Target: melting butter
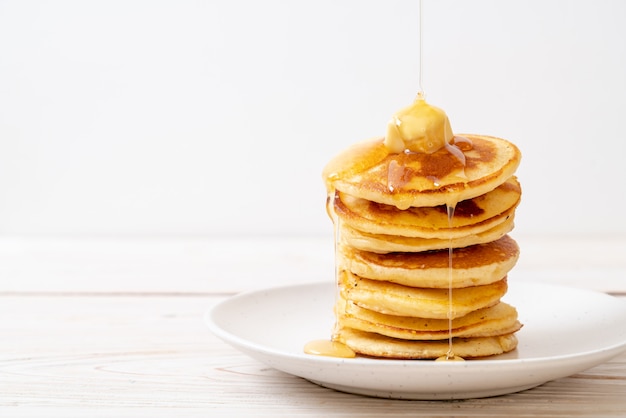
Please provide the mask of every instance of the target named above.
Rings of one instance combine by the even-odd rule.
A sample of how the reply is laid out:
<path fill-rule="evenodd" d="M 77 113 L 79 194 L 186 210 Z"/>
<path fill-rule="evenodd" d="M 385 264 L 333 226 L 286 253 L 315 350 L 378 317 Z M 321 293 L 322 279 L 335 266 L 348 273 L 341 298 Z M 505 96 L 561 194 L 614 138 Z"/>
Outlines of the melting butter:
<path fill-rule="evenodd" d="M 454 137 L 448 117 L 443 110 L 426 103 L 424 97 L 420 92 L 413 104 L 395 113 L 387 125 L 387 130 L 384 143 L 391 153 L 414 152 L 431 154 L 451 143 Z"/>

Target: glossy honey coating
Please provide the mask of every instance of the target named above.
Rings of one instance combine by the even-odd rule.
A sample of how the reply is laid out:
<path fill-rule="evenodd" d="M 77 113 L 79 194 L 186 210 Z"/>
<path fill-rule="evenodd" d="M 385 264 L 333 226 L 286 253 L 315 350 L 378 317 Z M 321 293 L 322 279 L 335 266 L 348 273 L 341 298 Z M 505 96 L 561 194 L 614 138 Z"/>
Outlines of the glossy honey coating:
<path fill-rule="evenodd" d="M 462 142 L 468 149 L 462 152 L 465 158 L 464 163 L 444 148 L 431 154 L 421 153 L 402 153 L 398 154 L 386 153 L 382 138 L 371 140 L 349 148 L 330 161 L 324 171 L 324 179 L 328 190 L 336 190 L 360 198 L 383 204 L 392 205 L 403 210 L 412 207 L 422 207 L 444 205 L 450 205 L 485 194 L 507 181 L 515 172 L 521 160 L 521 154 L 516 146 L 506 140 L 489 136 L 464 134 L 463 138 L 471 141 L 471 146 L 466 142 Z"/>
<path fill-rule="evenodd" d="M 487 193 L 474 198 L 461 201 L 455 207 L 455 216 L 450 219 L 445 205 L 429 207 L 410 207 L 405 210 L 401 210 L 394 206 L 374 202 L 337 191 L 334 200 L 334 207 L 335 213 L 345 225 L 373 234 L 390 234 L 409 237 L 449 239 L 485 231 L 506 220 L 503 215 L 512 212 L 520 202 L 521 190 L 519 183 L 515 177 L 511 177 L 506 182 Z"/>

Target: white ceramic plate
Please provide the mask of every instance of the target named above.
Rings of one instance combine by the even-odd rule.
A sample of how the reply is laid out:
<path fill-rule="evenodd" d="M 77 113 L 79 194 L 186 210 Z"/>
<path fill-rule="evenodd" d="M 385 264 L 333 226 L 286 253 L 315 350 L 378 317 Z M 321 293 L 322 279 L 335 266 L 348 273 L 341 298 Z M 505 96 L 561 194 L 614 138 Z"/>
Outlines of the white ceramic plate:
<path fill-rule="evenodd" d="M 413 360 L 390 360 L 363 358 L 344 359 L 303 354 L 303 345 L 312 340 L 329 338 L 333 323 L 334 284 L 326 282 L 275 288 L 240 294 L 217 305 L 206 314 L 205 320 L 210 330 L 220 338 L 246 354 L 274 368 L 303 378 L 322 386 L 346 392 L 386 398 L 411 399 L 461 399 L 493 396 L 522 391 L 555 379 L 572 375 L 609 360 L 626 349 L 626 304 L 623 300 L 601 293 L 567 287 L 510 280 L 509 289 L 504 300 L 516 307 L 524 327 L 518 333 L 519 347 L 513 352 L 488 359 L 459 362 L 440 362 Z"/>

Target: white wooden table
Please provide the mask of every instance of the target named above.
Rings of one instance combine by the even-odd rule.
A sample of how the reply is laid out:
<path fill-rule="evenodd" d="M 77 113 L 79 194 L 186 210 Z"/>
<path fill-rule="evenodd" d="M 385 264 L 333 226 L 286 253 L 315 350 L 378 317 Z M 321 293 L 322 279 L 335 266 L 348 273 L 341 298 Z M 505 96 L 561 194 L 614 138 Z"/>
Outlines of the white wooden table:
<path fill-rule="evenodd" d="M 197 416 L 370 416 L 563 416 L 626 416 L 626 353 L 587 371 L 523 392 L 499 397 L 462 401 L 401 401 L 370 398 L 335 392 L 267 367 L 233 349 L 207 331 L 201 316 L 214 304 L 240 291 L 318 280 L 331 280 L 333 269 L 332 238 L 178 239 L 116 239 L 0 237 L 0 417 Z M 521 237 L 514 235 L 522 249 L 522 257 L 509 280 L 538 280 L 604 291 L 626 299 L 626 237 L 560 238 Z"/>

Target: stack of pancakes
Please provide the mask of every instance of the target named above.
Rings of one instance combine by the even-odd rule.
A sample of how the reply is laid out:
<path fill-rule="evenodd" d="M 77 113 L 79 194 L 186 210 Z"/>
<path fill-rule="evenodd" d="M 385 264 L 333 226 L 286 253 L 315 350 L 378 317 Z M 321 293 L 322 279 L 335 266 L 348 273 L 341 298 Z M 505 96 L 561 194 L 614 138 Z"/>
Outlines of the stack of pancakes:
<path fill-rule="evenodd" d="M 507 275 L 518 259 L 519 249 L 515 241 L 507 235 L 513 228 L 514 212 L 520 201 L 521 189 L 515 174 L 522 155 L 513 144 L 503 139 L 478 135 L 454 136 L 450 144 L 432 153 L 407 152 L 390 153 L 380 138 L 357 144 L 337 156 L 326 166 L 324 174 L 329 191 L 328 210 L 336 226 L 337 244 L 336 254 L 338 291 L 335 309 L 336 321 L 333 340 L 344 343 L 358 354 L 383 358 L 432 359 L 453 355 L 468 358 L 484 357 L 511 351 L 518 345 L 515 334 L 521 327 L 515 308 L 501 301 L 507 290 Z"/>

